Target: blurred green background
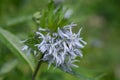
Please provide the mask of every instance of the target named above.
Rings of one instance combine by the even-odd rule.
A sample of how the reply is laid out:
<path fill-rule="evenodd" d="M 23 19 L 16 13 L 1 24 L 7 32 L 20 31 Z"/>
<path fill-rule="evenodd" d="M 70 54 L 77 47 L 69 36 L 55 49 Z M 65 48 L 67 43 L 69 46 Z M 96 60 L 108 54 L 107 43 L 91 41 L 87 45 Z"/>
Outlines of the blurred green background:
<path fill-rule="evenodd" d="M 69 7 L 73 12 L 72 18 L 69 20 L 79 24 L 80 27 L 83 27 L 82 34 L 81 34 L 84 39 L 88 44 L 86 46 L 83 50 L 84 57 L 80 60 L 80 63 L 75 63 L 80 66 L 76 71 L 82 75 L 84 75 L 82 77 L 77 78 L 69 74 L 63 72 L 58 69 L 53 70 L 53 68 L 47 69 L 47 64 L 42 64 L 41 68 L 39 72 L 37 80 L 88 80 L 90 79 L 81 78 L 84 76 L 86 77 L 90 78 L 94 78 L 97 80 L 108 80 L 120 80 L 120 58 L 119 60 L 120 54 L 120 21 L 120 0 L 63 0 L 64 2 L 63 1 L 64 6 Z M 31 16 L 37 11 L 43 9 L 46 5 L 48 1 L 49 0 L 0 0 L 0 28 L 2 28 L 10 32 L 16 36 L 21 40 L 23 40 L 27 38 L 29 34 L 34 32 L 36 26 L 34 22 L 32 21 Z M 29 67 L 24 61 L 24 60 L 18 58 L 11 50 L 8 43 L 3 43 L 0 37 L 0 80 L 31 80 L 32 72 Z"/>

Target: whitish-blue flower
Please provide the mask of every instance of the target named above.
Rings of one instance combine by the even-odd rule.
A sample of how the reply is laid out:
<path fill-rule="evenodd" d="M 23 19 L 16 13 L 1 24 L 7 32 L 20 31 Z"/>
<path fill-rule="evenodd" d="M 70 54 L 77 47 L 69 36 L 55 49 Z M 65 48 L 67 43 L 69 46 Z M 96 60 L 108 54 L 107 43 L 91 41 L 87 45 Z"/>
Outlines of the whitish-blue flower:
<path fill-rule="evenodd" d="M 72 24 L 64 26 L 63 28 L 59 28 L 59 26 L 57 32 L 53 33 L 50 33 L 50 30 L 39 28 L 39 30 L 36 34 L 40 42 L 39 43 L 34 45 L 35 46 L 37 46 L 37 50 L 42 53 L 43 57 L 42 60 L 48 62 L 48 68 L 53 64 L 54 64 L 56 68 L 57 67 L 61 68 L 62 70 L 66 72 L 70 72 L 72 71 L 71 67 L 79 67 L 73 63 L 76 61 L 79 61 L 75 59 L 77 58 L 75 57 L 83 57 L 83 55 L 81 51 L 82 48 L 84 48 L 84 46 L 86 43 L 87 42 L 83 41 L 80 35 L 81 29 L 77 32 L 79 33 L 75 33 L 71 30 L 76 26 L 77 26 L 77 24 L 73 24 L 72 22 Z M 23 50 L 28 48 L 26 45 L 23 49 Z M 45 35 L 46 30 L 47 32 Z"/>

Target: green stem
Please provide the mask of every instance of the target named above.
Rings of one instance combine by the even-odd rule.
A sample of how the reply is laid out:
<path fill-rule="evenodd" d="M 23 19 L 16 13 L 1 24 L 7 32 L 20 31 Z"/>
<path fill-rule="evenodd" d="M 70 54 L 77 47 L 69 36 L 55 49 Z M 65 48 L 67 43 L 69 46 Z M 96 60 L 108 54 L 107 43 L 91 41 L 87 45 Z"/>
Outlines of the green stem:
<path fill-rule="evenodd" d="M 42 59 L 44 55 L 43 54 L 40 58 L 40 61 L 39 61 L 33 74 L 32 79 L 33 80 L 35 80 L 37 74 L 41 65 L 43 61 L 41 59 Z"/>

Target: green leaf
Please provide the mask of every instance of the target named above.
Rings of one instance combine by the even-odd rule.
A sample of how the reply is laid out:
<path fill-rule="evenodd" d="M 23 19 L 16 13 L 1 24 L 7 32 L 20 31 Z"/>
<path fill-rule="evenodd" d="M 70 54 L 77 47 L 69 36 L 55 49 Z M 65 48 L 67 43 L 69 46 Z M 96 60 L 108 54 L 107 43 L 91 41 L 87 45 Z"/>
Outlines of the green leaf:
<path fill-rule="evenodd" d="M 20 43 L 19 37 L 18 39 L 16 36 L 9 32 L 1 28 L 0 29 L 0 41 L 2 41 L 14 54 L 20 59 L 26 61 L 29 65 L 32 71 L 34 71 L 35 65 L 35 63 L 33 58 L 30 54 L 30 56 L 26 56 L 25 52 L 24 54 L 23 51 L 21 49 L 24 45 Z"/>
<path fill-rule="evenodd" d="M 39 44 L 39 41 L 36 37 L 36 39 L 32 37 L 32 38 L 29 39 L 24 42 L 24 44 L 28 46 L 34 50 L 37 50 L 37 47 L 33 45 L 38 44 Z"/>
<path fill-rule="evenodd" d="M 46 5 L 45 9 L 41 10 L 41 12 L 36 12 L 34 16 L 32 17 L 34 17 L 34 21 L 37 22 L 35 23 L 39 25 L 37 26 L 41 26 L 39 27 L 50 29 L 51 32 L 53 32 L 57 31 L 57 28 L 60 27 L 65 26 L 67 23 L 68 25 L 69 19 L 65 18 L 64 16 L 66 12 L 68 9 L 66 8 L 65 10 L 64 7 L 62 4 L 56 5 L 54 1 L 55 0 L 50 0 L 50 2 Z M 38 24 L 39 23 L 41 24 Z"/>
<path fill-rule="evenodd" d="M 11 60 L 7 62 L 4 64 L 3 65 L 0 69 L 0 75 L 3 75 L 9 72 L 17 66 L 18 62 L 18 60 L 14 59 L 15 60 Z"/>

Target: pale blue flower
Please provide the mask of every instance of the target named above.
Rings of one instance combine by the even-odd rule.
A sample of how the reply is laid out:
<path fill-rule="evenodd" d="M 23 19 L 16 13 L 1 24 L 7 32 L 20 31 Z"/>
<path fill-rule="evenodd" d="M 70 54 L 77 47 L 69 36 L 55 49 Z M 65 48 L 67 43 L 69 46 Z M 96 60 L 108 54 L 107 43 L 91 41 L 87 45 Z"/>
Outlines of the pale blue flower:
<path fill-rule="evenodd" d="M 82 40 L 81 36 L 80 35 L 81 29 L 77 32 L 79 33 L 75 33 L 71 30 L 76 26 L 77 26 L 77 24 L 73 24 L 72 22 L 72 24 L 64 26 L 63 28 L 59 28 L 58 26 L 57 32 L 53 33 L 50 33 L 50 30 L 45 29 L 41 28 L 40 27 L 37 33 L 36 31 L 36 34 L 38 38 L 41 41 L 39 42 L 40 43 L 33 45 L 37 47 L 38 51 L 40 51 L 41 52 L 43 56 L 42 60 L 48 62 L 48 68 L 53 64 L 54 64 L 56 68 L 57 67 L 61 68 L 62 70 L 66 72 L 70 72 L 72 71 L 71 67 L 79 67 L 73 63 L 79 60 L 76 60 L 77 57 L 81 57 L 82 59 L 83 55 L 80 49 L 84 48 L 84 45 L 86 45 L 86 42 Z M 23 49 L 24 50 L 28 48 L 26 45 Z M 44 33 L 43 35 L 43 32 L 47 32 L 46 34 Z M 36 51 L 33 52 L 36 54 Z"/>
<path fill-rule="evenodd" d="M 22 51 L 28 50 L 29 47 L 26 45 L 24 47 L 23 45 Z"/>

